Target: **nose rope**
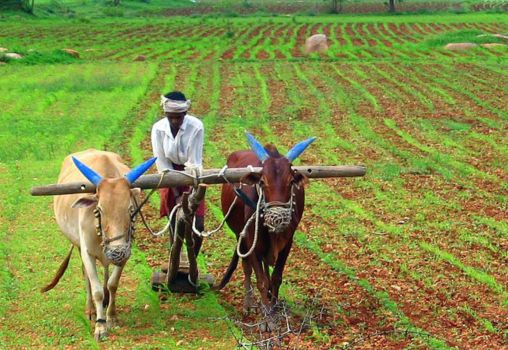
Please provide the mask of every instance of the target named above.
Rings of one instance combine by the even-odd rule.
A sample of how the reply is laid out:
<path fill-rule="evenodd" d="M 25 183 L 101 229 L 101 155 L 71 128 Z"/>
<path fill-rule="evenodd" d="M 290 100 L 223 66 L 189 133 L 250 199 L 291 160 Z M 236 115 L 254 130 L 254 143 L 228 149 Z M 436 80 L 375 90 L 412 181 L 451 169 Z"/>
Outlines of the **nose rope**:
<path fill-rule="evenodd" d="M 96 227 L 97 236 L 102 238 L 101 246 L 103 247 L 103 251 L 106 257 L 116 265 L 119 265 L 130 257 L 131 253 L 131 247 L 132 237 L 135 230 L 134 224 L 135 216 L 131 215 L 130 218 L 129 228 L 127 234 L 121 234 L 111 238 L 107 238 L 104 233 L 102 228 L 101 211 L 99 207 L 96 207 L 93 212 L 97 220 Z M 118 246 L 112 247 L 109 246 L 110 243 L 116 241 L 125 237 L 127 235 L 127 243 Z"/>

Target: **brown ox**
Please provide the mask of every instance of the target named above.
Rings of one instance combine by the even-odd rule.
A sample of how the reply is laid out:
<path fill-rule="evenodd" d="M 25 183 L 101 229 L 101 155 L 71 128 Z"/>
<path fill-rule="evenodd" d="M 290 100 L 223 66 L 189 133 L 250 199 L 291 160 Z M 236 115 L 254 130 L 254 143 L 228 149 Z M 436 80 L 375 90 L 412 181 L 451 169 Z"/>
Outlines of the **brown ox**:
<path fill-rule="evenodd" d="M 67 267 L 74 245 L 80 250 L 86 282 L 87 296 L 86 311 L 90 318 L 96 312 L 95 337 L 98 341 L 106 337 L 108 328 L 114 326 L 116 319 L 115 297 L 121 273 L 131 253 L 131 245 L 135 212 L 139 189 L 131 189 L 131 184 L 153 164 L 155 157 L 140 165 L 131 171 L 123 162 L 120 156 L 114 153 L 91 149 L 65 157 L 57 183 L 78 182 L 87 179 L 98 187 L 94 195 L 76 194 L 54 197 L 54 210 L 57 222 L 63 233 L 72 243 L 71 249 L 52 282 L 41 290 L 45 292 L 53 288 L 58 282 Z M 97 259 L 104 267 L 104 287 L 100 284 L 96 266 Z M 110 277 L 108 268 L 111 263 L 115 266 Z M 88 164 L 93 170 L 84 164 Z"/>
<path fill-rule="evenodd" d="M 238 151 L 231 154 L 226 162 L 228 167 L 238 167 L 257 166 L 262 167 L 261 173 L 251 173 L 240 180 L 242 184 L 255 185 L 242 189 L 243 193 L 236 200 L 239 184 L 225 184 L 222 188 L 222 209 L 225 215 L 231 207 L 231 211 L 227 219 L 228 226 L 234 231 L 239 240 L 238 245 L 227 271 L 217 289 L 223 288 L 228 282 L 237 266 L 239 257 L 242 257 L 242 263 L 245 276 L 244 285 L 246 292 L 244 303 L 244 309 L 247 313 L 252 306 L 253 298 L 251 279 L 252 269 L 255 273 L 258 289 L 261 295 L 261 300 L 266 312 L 270 313 L 278 298 L 284 267 L 292 245 L 294 233 L 301 219 L 304 208 L 304 183 L 306 179 L 303 175 L 292 169 L 291 162 L 298 157 L 315 138 L 308 139 L 298 144 L 285 156 L 281 156 L 274 145 L 263 146 L 247 133 L 252 151 Z M 255 208 L 259 208 L 259 218 L 257 234 L 255 220 L 257 212 Z M 274 266 L 273 272 L 270 277 L 269 266 Z"/>

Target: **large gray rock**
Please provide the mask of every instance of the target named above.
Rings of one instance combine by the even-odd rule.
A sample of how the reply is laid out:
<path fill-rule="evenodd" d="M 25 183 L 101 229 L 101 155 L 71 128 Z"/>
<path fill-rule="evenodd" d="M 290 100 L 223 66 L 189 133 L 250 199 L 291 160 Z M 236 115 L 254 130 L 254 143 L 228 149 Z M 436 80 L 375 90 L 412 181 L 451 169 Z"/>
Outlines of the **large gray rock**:
<path fill-rule="evenodd" d="M 67 48 L 62 49 L 60 50 L 70 55 L 75 58 L 80 58 L 80 56 L 79 52 L 73 49 Z"/>
<path fill-rule="evenodd" d="M 507 35 L 499 34 L 481 34 L 476 37 L 486 37 L 486 36 L 499 38 L 504 40 L 508 40 L 508 36 Z"/>
<path fill-rule="evenodd" d="M 476 47 L 479 45 L 472 43 L 448 43 L 444 48 L 448 50 L 461 51 L 468 50 Z"/>
<path fill-rule="evenodd" d="M 138 55 L 134 60 L 135 62 L 139 62 L 146 61 L 146 56 L 144 55 Z"/>
<path fill-rule="evenodd" d="M 327 36 L 324 34 L 316 34 L 307 38 L 305 45 L 305 51 L 306 53 L 317 52 L 326 52 L 328 49 Z"/>
<path fill-rule="evenodd" d="M 489 48 L 504 47 L 508 46 L 506 44 L 496 43 L 484 43 L 486 44 L 481 44 L 482 47 Z"/>
<path fill-rule="evenodd" d="M 6 53 L 4 56 L 10 59 L 19 59 L 23 58 L 23 56 L 17 53 Z"/>

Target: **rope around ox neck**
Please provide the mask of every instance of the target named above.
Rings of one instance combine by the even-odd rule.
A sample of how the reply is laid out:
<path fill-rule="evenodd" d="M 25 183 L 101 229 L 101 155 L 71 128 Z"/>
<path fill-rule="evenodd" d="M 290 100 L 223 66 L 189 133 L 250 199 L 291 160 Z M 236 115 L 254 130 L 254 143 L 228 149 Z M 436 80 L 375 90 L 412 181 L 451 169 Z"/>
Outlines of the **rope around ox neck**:
<path fill-rule="evenodd" d="M 236 250 L 239 257 L 245 258 L 251 255 L 255 248 L 258 240 L 259 224 L 260 210 L 261 204 L 263 200 L 263 193 L 262 189 L 258 186 L 258 200 L 255 212 L 251 216 L 245 225 L 239 236 L 237 244 L 237 248 Z M 255 223 L 254 238 L 251 248 L 244 254 L 240 252 L 240 248 L 242 240 L 246 236 L 247 230 L 249 226 L 253 219 L 255 219 Z"/>

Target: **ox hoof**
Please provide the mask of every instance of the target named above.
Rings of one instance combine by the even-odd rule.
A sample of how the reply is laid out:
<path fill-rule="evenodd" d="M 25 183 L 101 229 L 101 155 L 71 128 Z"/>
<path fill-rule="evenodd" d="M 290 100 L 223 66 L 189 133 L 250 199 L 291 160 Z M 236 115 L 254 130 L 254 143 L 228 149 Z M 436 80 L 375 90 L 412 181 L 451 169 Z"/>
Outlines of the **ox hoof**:
<path fill-rule="evenodd" d="M 255 312 L 257 308 L 255 304 L 251 302 L 246 303 L 245 301 L 243 307 L 243 312 L 244 316 L 248 316 L 251 312 Z"/>
<path fill-rule="evenodd" d="M 114 317 L 109 317 L 107 320 L 107 329 L 111 329 L 117 327 L 118 327 L 118 320 L 116 316 Z"/>
<path fill-rule="evenodd" d="M 250 312 L 256 309 L 256 304 L 252 295 L 247 294 L 244 299 L 243 306 L 243 312 L 246 316 L 250 314 Z"/>
<path fill-rule="evenodd" d="M 107 339 L 108 334 L 106 324 L 100 323 L 102 324 L 96 324 L 95 329 L 94 337 L 96 341 L 103 341 Z"/>
<path fill-rule="evenodd" d="M 272 320 L 266 320 L 268 321 L 264 322 L 260 325 L 260 328 L 261 332 L 271 332 L 275 330 L 276 330 L 277 326 L 275 322 Z"/>

